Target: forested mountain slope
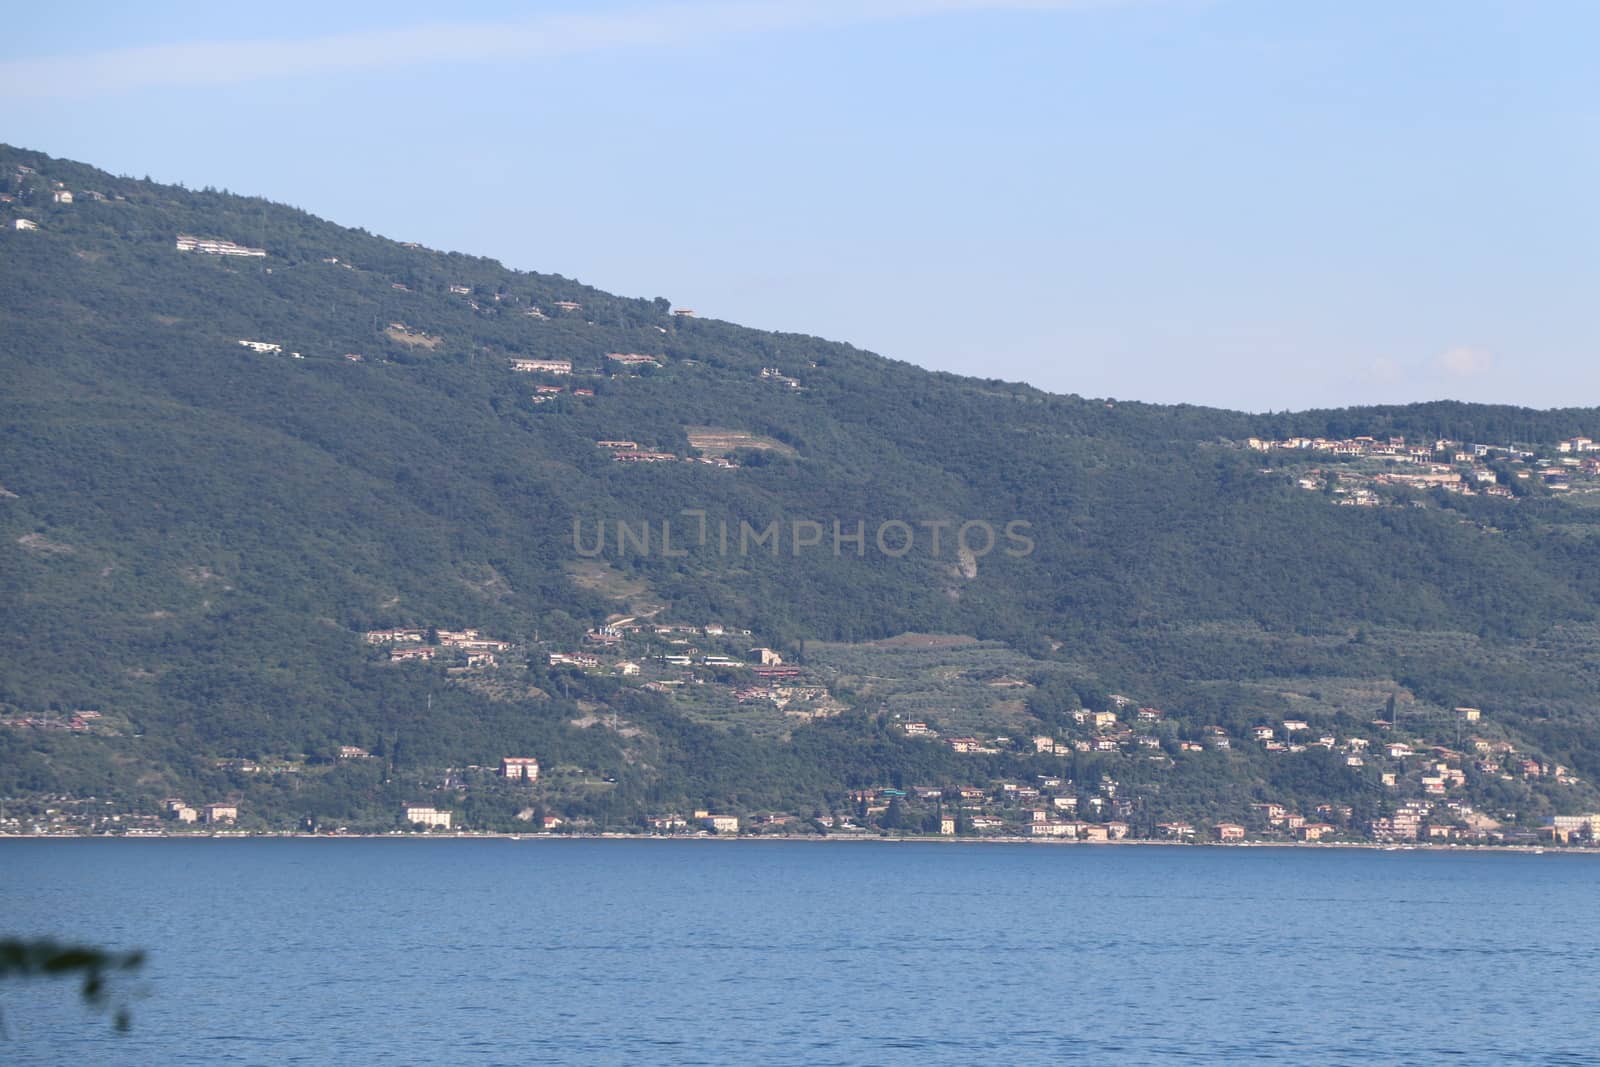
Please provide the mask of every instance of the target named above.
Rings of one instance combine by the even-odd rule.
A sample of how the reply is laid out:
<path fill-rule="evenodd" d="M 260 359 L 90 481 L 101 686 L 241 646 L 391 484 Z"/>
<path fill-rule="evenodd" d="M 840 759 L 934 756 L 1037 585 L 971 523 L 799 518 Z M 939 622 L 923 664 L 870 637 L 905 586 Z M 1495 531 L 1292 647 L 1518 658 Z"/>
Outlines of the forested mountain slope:
<path fill-rule="evenodd" d="M 262 200 L 125 179 L 21 149 L 0 148 L 0 419 L 1 713 L 58 725 L 81 709 L 101 713 L 80 728 L 0 728 L 0 792 L 12 798 L 95 795 L 136 813 L 168 794 L 240 797 L 259 825 L 290 825 L 307 816 L 378 827 L 423 794 L 449 799 L 469 825 L 506 826 L 525 801 L 467 771 L 524 752 L 565 773 L 539 805 L 609 826 L 651 811 L 703 806 L 804 813 L 836 809 L 848 791 L 898 783 L 948 786 L 1035 774 L 1020 739 L 1085 731 L 1070 713 L 1109 706 L 1113 693 L 1164 710 L 1165 752 L 1185 738 L 1298 716 L 1341 737 L 1413 705 L 1421 722 L 1459 704 L 1483 708 L 1492 738 L 1569 771 L 1574 783 L 1484 774 L 1480 796 L 1531 814 L 1583 806 L 1599 766 L 1596 509 L 1506 469 L 1515 498 L 1404 489 L 1364 508 L 1300 487 L 1283 454 L 1247 448 L 1248 438 L 1319 437 L 1517 445 L 1529 465 L 1575 435 L 1600 436 L 1600 410 L 1548 411 L 1442 404 L 1261 416 L 1050 395 L 1022 385 L 933 373 L 836 343 L 674 313 L 669 300 L 614 297 L 571 280 L 389 241 Z M 1269 794 L 1389 803 L 1365 770 L 1337 760 L 1304 781 L 1271 751 L 1178 761 L 1152 810 L 1216 817 Z M 505 644 L 490 667 L 444 652 L 396 664 L 365 632 L 475 629 Z M 903 632 L 966 635 L 986 654 L 954 665 L 934 657 L 894 684 L 867 662 Z M 785 707 L 753 688 L 742 662 L 756 645 L 772 649 L 815 690 Z M 973 760 L 901 728 L 911 713 L 1019 742 Z M 959 525 L 981 519 L 1000 534 L 993 552 L 963 561 L 953 546 Z M 1061 761 L 1077 781 L 1138 753 L 1126 745 Z M 881 549 L 874 532 L 902 521 L 917 540 L 903 556 Z M 617 521 L 655 535 L 649 553 L 616 545 Z M 739 544 L 776 521 L 782 546 Z M 597 654 L 598 665 L 550 663 L 551 654 Z M 993 701 L 958 692 L 961 678 L 983 682 Z M 655 625 L 702 627 L 687 645 Z M 834 547 L 834 523 L 866 537 Z M 183 236 L 238 245 L 178 247 Z"/>

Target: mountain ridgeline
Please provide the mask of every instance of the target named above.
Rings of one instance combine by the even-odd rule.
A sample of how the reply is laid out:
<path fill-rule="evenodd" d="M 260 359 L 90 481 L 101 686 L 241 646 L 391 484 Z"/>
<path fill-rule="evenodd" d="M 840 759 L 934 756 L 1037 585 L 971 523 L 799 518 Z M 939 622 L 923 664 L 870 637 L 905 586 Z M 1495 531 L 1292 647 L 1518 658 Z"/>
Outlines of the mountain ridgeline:
<path fill-rule="evenodd" d="M 1289 752 L 1243 744 L 1256 725 L 1294 719 L 1338 741 L 1395 731 L 1464 755 L 1460 798 L 1510 824 L 1593 807 L 1600 764 L 1599 508 L 1505 468 L 1514 498 L 1406 487 L 1365 508 L 1299 485 L 1283 454 L 1246 443 L 1316 438 L 1506 446 L 1516 463 L 1556 462 L 1558 441 L 1600 434 L 1600 409 L 1539 410 L 1447 403 L 1259 415 L 1048 394 L 1024 385 L 935 373 L 816 337 L 760 331 L 477 258 L 391 241 L 260 199 L 133 180 L 18 148 L 0 147 L 0 597 L 0 790 L 17 816 L 101 806 L 135 825 L 169 796 L 237 802 L 241 826 L 392 828 L 403 804 L 427 800 L 471 828 L 638 827 L 652 814 L 703 809 L 901 830 L 928 813 L 897 791 L 1061 779 L 1088 799 L 1110 778 L 1145 820 L 1244 818 L 1252 803 L 1333 804 L 1381 818 L 1422 786 L 1327 748 Z M 1450 708 L 1479 708 L 1468 731 L 1562 774 L 1484 771 Z M 1096 727 L 1084 711 L 1160 709 L 1132 739 Z M 502 757 L 533 755 L 546 771 L 531 789 L 491 776 Z M 754 674 L 756 647 L 789 674 Z M 855 795 L 894 790 L 887 814 Z M 970 754 L 945 743 L 955 733 L 982 741 Z"/>

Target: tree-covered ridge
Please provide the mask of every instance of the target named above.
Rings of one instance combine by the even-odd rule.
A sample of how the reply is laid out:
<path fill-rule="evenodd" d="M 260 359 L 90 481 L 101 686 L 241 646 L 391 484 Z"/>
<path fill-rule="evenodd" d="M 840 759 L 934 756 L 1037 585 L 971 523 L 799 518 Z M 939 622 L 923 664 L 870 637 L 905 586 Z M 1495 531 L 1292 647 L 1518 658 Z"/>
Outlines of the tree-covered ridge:
<path fill-rule="evenodd" d="M 811 808 L 892 779 L 998 777 L 1011 765 L 956 763 L 894 727 L 895 703 L 846 678 L 818 677 L 848 712 L 819 720 L 761 717 L 733 697 L 748 679 L 699 667 L 688 692 L 643 687 L 672 679 L 653 665 L 636 679 L 552 668 L 549 653 L 582 649 L 587 631 L 622 617 L 725 623 L 816 673 L 815 643 L 859 645 L 909 631 L 966 634 L 1028 660 L 1027 692 L 996 712 L 996 723 L 1044 730 L 1063 712 L 1122 693 L 1166 710 L 1179 731 L 1295 713 L 1293 693 L 1348 693 L 1321 703 L 1355 730 L 1396 691 L 1435 707 L 1481 706 L 1519 747 L 1592 780 L 1600 771 L 1592 709 L 1595 572 L 1592 510 L 1569 500 L 1424 498 L 1422 508 L 1344 509 L 1263 470 L 1248 438 L 1369 436 L 1544 443 L 1600 430 L 1600 413 L 1437 404 L 1262 416 L 1046 394 L 1023 385 L 933 373 L 824 340 L 674 314 L 669 300 L 617 298 L 568 279 L 397 243 L 266 201 L 122 178 L 23 150 L 1 148 L 0 310 L 4 438 L 0 462 L 0 578 L 12 623 L 0 638 L 0 708 L 13 718 L 98 709 L 116 732 L 0 729 L 0 794 L 102 796 L 144 811 L 163 795 L 244 796 L 267 825 L 293 825 L 301 816 L 380 822 L 460 769 L 536 752 L 565 791 L 540 802 L 607 820 L 667 807 Z M 574 550 L 573 522 L 650 524 L 881 526 L 949 523 L 942 552 L 718 552 L 715 539 L 677 556 L 611 551 L 592 561 Z M 515 643 L 491 674 L 446 661 L 392 664 L 362 641 L 365 630 L 411 626 L 481 629 Z M 1032 552 L 958 559 L 948 531 L 967 520 L 1027 523 Z M 1250 751 L 1245 767 L 1217 764 L 1213 815 L 1236 809 L 1240 782 L 1272 782 L 1276 757 Z M 619 462 L 604 441 L 693 458 L 697 439 L 738 464 Z M 1535 782 L 1527 804 L 1540 811 L 1586 802 L 1586 787 Z M 465 795 L 501 821 L 528 806 L 483 784 Z M 260 258 L 178 250 L 179 234 L 265 250 Z M 571 364 L 571 374 L 513 369 L 514 359 Z M 239 772 L 238 760 L 301 768 L 285 775 Z M 339 745 L 367 748 L 373 761 L 338 761 Z M 965 692 L 931 667 L 925 689 Z"/>

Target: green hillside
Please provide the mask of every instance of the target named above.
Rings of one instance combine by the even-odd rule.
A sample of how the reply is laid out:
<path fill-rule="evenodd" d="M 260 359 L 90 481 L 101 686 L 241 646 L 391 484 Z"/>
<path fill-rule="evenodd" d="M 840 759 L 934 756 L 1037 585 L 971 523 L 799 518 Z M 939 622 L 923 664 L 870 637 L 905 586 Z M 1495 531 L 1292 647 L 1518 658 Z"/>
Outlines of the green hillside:
<path fill-rule="evenodd" d="M 918 830 L 958 797 L 853 799 L 858 790 L 979 787 L 997 799 L 975 806 L 1006 823 L 1028 807 L 1002 785 L 1058 778 L 1086 819 L 1245 820 L 1253 803 L 1346 807 L 1345 829 L 1434 795 L 1437 820 L 1526 830 L 1550 813 L 1597 810 L 1600 476 L 1559 442 L 1600 433 L 1600 409 L 1536 411 L 1448 403 L 1269 415 L 1095 400 L 927 371 L 837 343 L 674 313 L 670 300 L 618 298 L 565 278 L 399 243 L 263 200 L 126 178 L 0 146 L 0 603 L 0 789 L 13 825 L 89 825 L 89 811 L 143 826 L 168 796 L 239 803 L 241 826 L 393 828 L 404 802 L 434 802 L 471 828 L 518 829 L 545 815 L 571 827 L 639 828 L 641 817 L 701 809 Z M 1393 481 L 1384 457 L 1248 447 L 1250 437 L 1424 441 L 1463 482 Z M 398 663 L 365 632 L 417 628 L 432 656 Z M 546 773 L 532 788 L 493 777 L 501 756 L 537 755 Z M 952 542 L 968 520 L 1000 532 L 993 552 L 963 561 Z M 477 662 L 433 632 L 470 630 L 508 646 Z M 1418 756 L 1349 761 L 1350 739 L 1410 743 Z M 772 648 L 799 676 L 774 680 L 753 672 L 752 647 Z M 880 549 L 874 532 L 904 522 L 916 540 L 904 556 Z M 265 251 L 259 257 L 177 247 L 182 235 Z M 653 534 L 649 552 L 617 546 L 617 522 Z M 515 360 L 570 361 L 571 373 L 515 369 Z M 1434 761 L 1466 776 L 1429 793 Z M 1250 739 L 1259 724 L 1278 728 L 1281 750 Z M 957 732 L 994 751 L 959 753 L 947 742 Z M 744 543 L 775 522 L 783 545 Z M 1073 714 L 1121 708 L 1115 727 Z M 1059 738 L 1063 754 L 1036 753 L 1035 735 Z"/>

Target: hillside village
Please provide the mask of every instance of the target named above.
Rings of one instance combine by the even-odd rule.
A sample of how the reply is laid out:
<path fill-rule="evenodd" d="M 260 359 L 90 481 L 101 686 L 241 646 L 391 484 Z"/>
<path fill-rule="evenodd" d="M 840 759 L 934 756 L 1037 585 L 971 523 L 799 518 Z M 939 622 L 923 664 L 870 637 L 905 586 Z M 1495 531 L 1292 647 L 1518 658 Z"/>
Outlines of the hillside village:
<path fill-rule="evenodd" d="M 1480 496 L 1514 502 L 1532 495 L 1593 493 L 1600 490 L 1600 442 L 1582 435 L 1543 444 L 1483 444 L 1442 438 L 1410 445 L 1403 436 L 1359 436 L 1343 439 L 1292 437 L 1276 441 L 1250 437 L 1244 445 L 1271 458 L 1275 464 L 1262 470 L 1265 476 L 1288 472 L 1300 489 L 1328 494 L 1338 505 L 1359 507 L 1398 506 L 1421 503 L 1413 496 L 1400 491 L 1439 491 L 1465 497 Z"/>
<path fill-rule="evenodd" d="M 1404 699 L 1379 712 L 1280 717 L 1230 731 L 1211 717 L 1120 695 L 1073 709 L 1057 724 L 1031 713 L 1037 680 L 1007 677 L 1005 707 L 956 702 L 914 711 L 865 694 L 860 680 L 774 635 L 715 621 L 676 621 L 667 610 L 587 616 L 568 641 L 457 615 L 384 613 L 380 628 L 322 636 L 363 670 L 420 682 L 418 691 L 457 687 L 494 700 L 543 700 L 570 687 L 582 712 L 566 725 L 615 737 L 632 760 L 649 732 L 620 711 L 615 692 L 649 694 L 690 722 L 776 749 L 800 729 L 853 716 L 922 772 L 845 782 L 805 810 L 778 810 L 724 796 L 638 812 L 606 811 L 603 800 L 617 783 L 609 770 L 518 748 L 494 763 L 439 767 L 424 775 L 395 775 L 392 741 L 353 733 L 317 750 L 233 755 L 212 761 L 205 790 L 122 811 L 93 796 L 50 794 L 32 810 L 0 810 L 0 832 L 243 833 L 285 830 L 259 802 L 315 778 L 365 774 L 409 793 L 365 832 L 917 835 L 1094 843 L 1120 841 L 1590 845 L 1600 838 L 1600 817 L 1580 813 L 1595 786 L 1473 706 L 1481 696 L 1464 690 L 1459 708 Z M 656 423 L 619 414 L 607 391 L 660 383 L 686 392 L 705 368 L 693 332 L 706 322 L 684 307 L 603 335 L 578 356 L 556 355 L 542 342 L 553 330 L 596 331 L 594 298 L 576 284 L 471 278 L 465 265 L 436 253 L 451 281 L 375 266 L 339 247 L 291 258 L 240 230 L 186 229 L 136 236 L 185 269 L 260 280 L 290 272 L 356 281 L 388 302 L 357 337 L 289 336 L 291 329 L 209 328 L 206 351 L 232 366 L 281 367 L 285 378 L 325 369 L 349 381 L 421 373 L 446 352 L 485 367 L 508 411 L 544 425 L 573 410 L 599 416 L 560 460 L 640 485 L 648 469 L 745 471 L 706 482 L 743 486 L 768 457 L 797 458 L 803 449 L 752 428 Z M 1378 436 L 1245 438 L 1263 474 L 1352 507 L 1416 507 L 1428 491 L 1513 501 L 1600 491 L 1600 444 L 1586 436 L 1519 444 Z M 73 213 L 131 210 L 126 196 L 65 183 L 17 163 L 0 198 L 6 241 L 49 241 Z M 0 731 L 129 747 L 141 736 L 138 721 L 111 705 L 89 708 L 0 706 Z M 810 403 L 828 380 L 825 365 L 763 351 L 756 363 L 728 370 L 765 410 Z M 490 344 L 462 339 L 461 321 L 513 323 L 514 339 Z M 1192 783 L 1206 777 L 1251 784 L 1195 802 Z"/>

